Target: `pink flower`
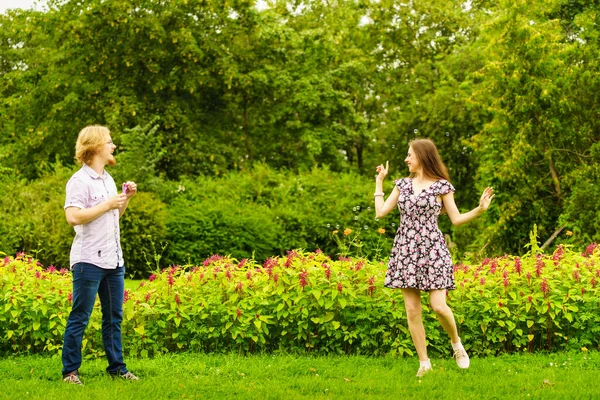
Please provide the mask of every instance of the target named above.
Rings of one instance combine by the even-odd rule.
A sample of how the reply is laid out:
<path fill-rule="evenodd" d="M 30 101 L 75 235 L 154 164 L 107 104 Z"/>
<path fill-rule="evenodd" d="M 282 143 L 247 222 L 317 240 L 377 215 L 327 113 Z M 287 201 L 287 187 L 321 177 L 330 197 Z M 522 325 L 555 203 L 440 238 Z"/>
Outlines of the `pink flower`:
<path fill-rule="evenodd" d="M 264 262 L 263 266 L 266 270 L 269 276 L 271 276 L 273 268 L 277 265 L 277 260 L 276 260 L 273 258 L 269 258 Z"/>
<path fill-rule="evenodd" d="M 337 290 L 341 293 L 342 293 L 343 287 L 342 283 L 340 282 L 338 282 L 337 285 Z"/>
<path fill-rule="evenodd" d="M 150 283 L 151 282 L 154 281 L 156 278 L 157 277 L 156 274 L 155 275 L 154 273 L 150 275 L 148 279 Z"/>
<path fill-rule="evenodd" d="M 148 302 L 150 298 L 152 293 L 150 292 L 148 292 L 145 296 L 145 300 L 146 304 Z"/>
<path fill-rule="evenodd" d="M 315 253 L 318 254 L 322 254 L 322 250 L 318 248 L 319 249 L 316 249 Z"/>
<path fill-rule="evenodd" d="M 203 265 L 206 266 L 210 265 L 210 264 L 223 258 L 223 257 L 217 254 L 214 255 L 210 257 L 205 260 L 204 259 Z"/>
<path fill-rule="evenodd" d="M 583 254 L 584 256 L 588 256 L 592 255 L 596 247 L 598 246 L 596 242 L 592 243 L 588 246 Z"/>
<path fill-rule="evenodd" d="M 573 277 L 578 283 L 580 279 L 580 275 L 578 270 L 576 268 L 573 272 Z"/>
<path fill-rule="evenodd" d="M 595 288 L 597 284 L 595 277 L 592 277 L 591 281 L 590 282 L 593 288 Z"/>
<path fill-rule="evenodd" d="M 246 276 L 248 280 L 251 280 L 252 278 L 252 274 L 250 270 L 248 270 Z"/>
<path fill-rule="evenodd" d="M 544 278 L 540 285 L 540 287 L 543 294 L 544 292 L 544 295 L 545 297 L 549 290 L 549 287 L 546 278 Z"/>
<path fill-rule="evenodd" d="M 277 284 L 278 280 L 278 273 L 276 273 L 273 275 L 273 279 L 276 284 Z"/>
<path fill-rule="evenodd" d="M 482 276 L 480 279 L 480 283 L 481 285 L 485 285 L 485 277 Z"/>
<path fill-rule="evenodd" d="M 539 277 L 541 276 L 544 266 L 543 260 L 542 260 L 541 256 L 539 256 L 537 257 L 536 266 L 536 276 Z"/>
<path fill-rule="evenodd" d="M 68 295 L 68 300 L 71 304 L 72 303 L 73 297 L 72 292 L 69 292 Z"/>
<path fill-rule="evenodd" d="M 491 274 L 495 274 L 497 267 L 497 260 L 498 259 L 494 258 L 491 264 L 490 268 L 490 272 Z"/>
<path fill-rule="evenodd" d="M 129 300 L 130 296 L 130 292 L 129 290 L 125 290 L 124 292 L 124 296 L 123 303 L 125 303 Z"/>
<path fill-rule="evenodd" d="M 40 271 L 36 271 L 35 275 L 36 279 L 40 279 L 41 277 L 41 275 Z"/>
<path fill-rule="evenodd" d="M 509 280 L 505 278 L 504 280 L 503 278 L 503 284 L 505 288 L 509 286 Z"/>
<path fill-rule="evenodd" d="M 225 275 L 229 281 L 231 278 L 231 273 L 229 269 L 227 269 L 225 273 Z"/>
<path fill-rule="evenodd" d="M 303 289 L 308 283 L 306 278 L 308 277 L 308 272 L 305 270 L 304 270 L 300 272 L 299 277 L 300 284 Z"/>
<path fill-rule="evenodd" d="M 69 271 L 69 270 L 65 268 L 61 268 L 59 271 L 60 274 L 63 275 L 68 273 Z"/>
<path fill-rule="evenodd" d="M 55 266 L 51 265 L 46 269 L 46 273 L 47 272 L 51 274 L 56 272 L 57 270 Z"/>
<path fill-rule="evenodd" d="M 519 274 L 520 275 L 522 271 L 522 265 L 521 261 L 519 257 L 518 256 L 515 260 L 515 272 Z"/>
<path fill-rule="evenodd" d="M 328 280 L 330 279 L 331 273 L 331 268 L 325 263 L 323 263 L 322 266 L 325 270 L 325 275 Z"/>
<path fill-rule="evenodd" d="M 242 282 L 239 282 L 236 287 L 235 290 L 236 292 L 241 293 L 243 289 L 243 285 Z"/>

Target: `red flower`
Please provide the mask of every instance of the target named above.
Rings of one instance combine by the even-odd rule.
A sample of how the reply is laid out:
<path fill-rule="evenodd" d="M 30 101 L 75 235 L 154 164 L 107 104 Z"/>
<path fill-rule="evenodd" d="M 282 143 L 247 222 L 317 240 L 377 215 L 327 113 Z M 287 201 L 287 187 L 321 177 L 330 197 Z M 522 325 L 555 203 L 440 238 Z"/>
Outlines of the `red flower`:
<path fill-rule="evenodd" d="M 241 317 L 242 313 L 240 309 L 238 307 L 237 311 L 237 315 L 238 319 Z"/>
<path fill-rule="evenodd" d="M 124 296 L 123 303 L 125 303 L 129 300 L 130 296 L 130 292 L 129 290 L 125 290 L 124 292 Z"/>
<path fill-rule="evenodd" d="M 515 260 L 515 272 L 516 272 L 520 275 L 522 271 L 522 265 L 521 261 L 519 257 L 518 256 Z"/>
<path fill-rule="evenodd" d="M 573 272 L 573 277 L 578 283 L 580 279 L 580 275 L 577 269 L 576 268 Z"/>
<path fill-rule="evenodd" d="M 527 299 L 530 304 L 532 301 L 532 296 L 528 296 L 528 299 Z"/>
<path fill-rule="evenodd" d="M 299 277 L 300 284 L 303 289 L 308 283 L 306 278 L 308 277 L 308 272 L 305 270 L 304 270 L 300 272 Z"/>
<path fill-rule="evenodd" d="M 242 282 L 239 282 L 236 287 L 235 290 L 237 292 L 241 293 L 243 289 L 243 285 Z"/>
<path fill-rule="evenodd" d="M 246 276 L 248 280 L 251 280 L 252 278 L 252 274 L 250 270 L 248 270 Z"/>
<path fill-rule="evenodd" d="M 582 295 L 585 294 L 586 291 L 584 287 L 582 287 L 581 290 Z"/>
<path fill-rule="evenodd" d="M 148 279 L 150 283 L 151 282 L 154 281 L 156 278 L 157 277 L 156 274 L 155 275 L 154 273 L 150 275 Z"/>
<path fill-rule="evenodd" d="M 151 296 L 151 294 L 149 291 L 145 296 L 145 302 L 148 302 Z"/>
<path fill-rule="evenodd" d="M 485 285 L 485 277 L 482 276 L 480 279 L 480 283 L 481 285 Z"/>
<path fill-rule="evenodd" d="M 343 286 L 341 282 L 338 282 L 337 285 L 337 289 L 341 294 L 343 290 Z"/>
<path fill-rule="evenodd" d="M 538 255 L 536 263 L 536 276 L 539 277 L 541 276 L 544 265 L 543 261 L 540 255 Z"/>
<path fill-rule="evenodd" d="M 73 297 L 72 292 L 69 292 L 68 296 L 68 300 L 71 304 L 72 303 Z"/>
<path fill-rule="evenodd" d="M 36 279 L 40 279 L 41 277 L 41 275 L 40 271 L 36 271 L 35 275 Z"/>
<path fill-rule="evenodd" d="M 509 286 L 509 281 L 508 279 L 504 279 L 503 282 L 504 287 L 507 288 L 505 287 Z"/>
<path fill-rule="evenodd" d="M 175 294 L 175 301 L 177 305 L 180 305 L 181 301 L 180 302 L 180 298 L 178 294 Z"/>
<path fill-rule="evenodd" d="M 588 256 L 592 255 L 596 247 L 598 246 L 596 242 L 592 243 L 588 246 L 583 254 L 584 256 Z"/>
<path fill-rule="evenodd" d="M 490 268 L 490 272 L 491 274 L 495 274 L 497 267 L 497 260 L 498 259 L 494 258 L 491 264 Z"/>
<path fill-rule="evenodd" d="M 322 265 L 325 269 L 325 275 L 328 280 L 330 279 L 331 273 L 331 268 L 325 263 L 322 264 Z"/>
<path fill-rule="evenodd" d="M 278 273 L 276 273 L 273 275 L 273 279 L 276 284 L 278 281 Z"/>
<path fill-rule="evenodd" d="M 592 277 L 591 281 L 590 282 L 593 288 L 595 288 L 597 284 L 596 279 L 595 281 L 595 277 Z"/>
<path fill-rule="evenodd" d="M 544 295 L 545 297 L 549 290 L 549 287 L 546 279 L 544 278 L 540 285 L 540 287 L 543 294 L 544 292 Z"/>
<path fill-rule="evenodd" d="M 498 304 L 499 307 L 503 307 L 503 303 L 500 301 Z"/>
<path fill-rule="evenodd" d="M 214 255 L 210 257 L 205 260 L 204 259 L 203 265 L 206 266 L 210 265 L 210 264 L 223 258 L 223 257 L 217 254 Z"/>

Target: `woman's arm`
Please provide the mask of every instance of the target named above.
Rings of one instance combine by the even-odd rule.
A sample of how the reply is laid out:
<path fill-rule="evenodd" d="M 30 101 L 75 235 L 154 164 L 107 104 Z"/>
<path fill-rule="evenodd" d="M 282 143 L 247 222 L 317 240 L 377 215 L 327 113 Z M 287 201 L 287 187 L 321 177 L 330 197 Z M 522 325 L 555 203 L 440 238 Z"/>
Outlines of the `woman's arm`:
<path fill-rule="evenodd" d="M 375 196 L 375 204 L 376 218 L 382 218 L 388 214 L 397 207 L 398 200 L 400 192 L 396 186 L 393 190 L 388 198 L 387 198 L 384 203 L 383 196 Z"/>
<path fill-rule="evenodd" d="M 397 204 L 399 195 L 399 191 L 396 186 L 390 195 L 384 203 L 383 182 L 384 178 L 387 176 L 389 168 L 389 162 L 386 161 L 386 166 L 379 165 L 376 170 L 378 174 L 376 178 L 375 200 L 375 204 L 376 218 L 381 218 L 385 216 L 395 208 L 397 207 Z"/>
<path fill-rule="evenodd" d="M 493 192 L 493 188 L 487 187 L 484 191 L 480 199 L 479 206 L 469 212 L 461 214 L 454 201 L 453 192 L 442 195 L 444 207 L 453 225 L 457 226 L 468 222 L 476 218 L 482 214 L 488 209 L 491 202 L 495 195 Z"/>

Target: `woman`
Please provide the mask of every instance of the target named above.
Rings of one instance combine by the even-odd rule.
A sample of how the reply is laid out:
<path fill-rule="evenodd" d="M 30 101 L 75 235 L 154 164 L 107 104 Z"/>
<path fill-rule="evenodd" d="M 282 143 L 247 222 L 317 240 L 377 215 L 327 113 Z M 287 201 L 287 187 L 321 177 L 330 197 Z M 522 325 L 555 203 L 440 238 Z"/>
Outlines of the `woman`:
<path fill-rule="evenodd" d="M 468 368 L 470 363 L 469 358 L 459 338 L 453 313 L 446 303 L 446 291 L 455 289 L 452 261 L 446 243 L 437 223 L 440 212 L 443 208 L 453 224 L 458 225 L 471 221 L 486 211 L 495 195 L 491 187 L 487 187 L 483 192 L 478 207 L 464 214 L 459 212 L 453 197 L 454 187 L 450 184 L 448 171 L 441 159 L 433 141 L 426 139 L 417 139 L 410 143 L 406 162 L 410 172 L 410 177 L 397 180 L 390 196 L 384 202 L 383 181 L 388 174 L 389 164 L 377 166 L 375 201 L 376 217 L 381 218 L 398 206 L 401 216 L 400 225 L 395 238 L 389 262 L 384 285 L 390 288 L 401 289 L 405 303 L 409 328 L 420 362 L 417 378 L 422 376 L 432 369 L 427 353 L 425 334 L 421 313 L 421 291 L 429 292 L 431 307 L 438 317 L 441 324 L 450 337 L 456 361 L 459 368 Z"/>

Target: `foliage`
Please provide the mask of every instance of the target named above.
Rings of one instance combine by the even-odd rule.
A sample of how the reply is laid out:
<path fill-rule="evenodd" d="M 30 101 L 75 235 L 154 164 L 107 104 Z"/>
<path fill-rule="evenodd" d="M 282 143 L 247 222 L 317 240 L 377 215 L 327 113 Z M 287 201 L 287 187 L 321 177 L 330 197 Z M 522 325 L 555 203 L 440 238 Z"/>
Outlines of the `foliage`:
<path fill-rule="evenodd" d="M 124 160 L 114 172 L 122 179 L 137 178 L 145 191 L 153 191 L 168 205 L 179 184 L 267 165 L 287 176 L 289 170 L 301 175 L 319 167 L 341 173 L 372 174 L 372 167 L 389 159 L 393 173 L 406 174 L 402 163 L 408 142 L 417 135 L 434 138 L 450 171 L 461 211 L 475 207 L 480 190 L 494 185 L 498 196 L 482 221 L 455 229 L 443 218 L 442 228 L 457 245 L 455 255 L 521 253 L 530 227 L 536 223 L 544 240 L 564 228 L 552 245 L 600 241 L 599 216 L 590 198 L 596 198 L 598 127 L 600 31 L 598 5 L 592 2 L 553 0 L 539 2 L 510 0 L 465 2 L 424 0 L 418 2 L 376 1 L 270 1 L 265 9 L 258 9 L 253 1 L 192 0 L 182 1 L 85 0 L 73 1 L 49 0 L 49 11 L 13 10 L 0 16 L 0 168 L 12 167 L 15 181 L 38 180 L 58 161 L 70 168 L 76 134 L 85 124 L 108 124 Z M 330 233 L 312 228 L 295 239 L 260 246 L 262 250 L 334 245 Z M 284 237 L 308 226 L 289 208 L 275 217 L 287 223 L 275 236 Z"/>
<path fill-rule="evenodd" d="M 233 350 L 243 352 L 306 351 L 327 354 L 414 354 L 399 291 L 382 288 L 385 264 L 358 259 L 332 260 L 323 254 L 293 251 L 286 257 L 270 258 L 262 265 L 247 259 L 240 260 L 214 255 L 197 266 L 173 266 L 151 276 L 136 289 L 125 291 L 123 328 L 126 353 L 143 357 L 177 351 L 223 352 Z M 582 254 L 561 247 L 551 255 L 531 253 L 523 257 L 505 257 L 484 260 L 478 264 L 455 265 L 457 290 L 450 293 L 448 299 L 456 318 L 462 340 L 471 354 L 479 356 L 518 351 L 600 349 L 597 304 L 600 275 L 600 249 L 594 242 Z M 23 254 L 16 258 L 6 257 L 0 269 L 0 286 L 3 296 L 0 300 L 0 348 L 2 352 L 56 352 L 60 347 L 70 288 L 70 276 L 51 268 L 45 270 Z M 448 339 L 431 310 L 425 305 L 423 314 L 431 355 L 443 355 L 449 352 Z M 101 354 L 100 312 L 95 311 L 84 342 L 84 353 L 94 355 Z"/>
<path fill-rule="evenodd" d="M 333 173 L 325 168 L 298 174 L 277 171 L 263 164 L 257 164 L 250 171 L 230 174 L 220 178 L 199 177 L 194 180 L 184 180 L 169 193 L 165 193 L 164 198 L 168 203 L 168 232 L 167 239 L 170 244 L 165 253 L 166 261 L 171 264 L 197 263 L 214 253 L 229 254 L 236 258 L 254 258 L 260 262 L 273 255 L 282 255 L 290 248 L 302 248 L 314 251 L 318 248 L 329 254 L 336 254 L 339 250 L 332 231 L 351 228 L 357 235 L 360 231 L 361 248 L 351 251 L 341 251 L 341 255 L 367 256 L 378 259 L 387 256 L 391 247 L 391 238 L 395 230 L 396 221 L 375 221 L 372 199 L 373 182 L 354 174 Z M 377 230 L 388 226 L 384 241 Z"/>

